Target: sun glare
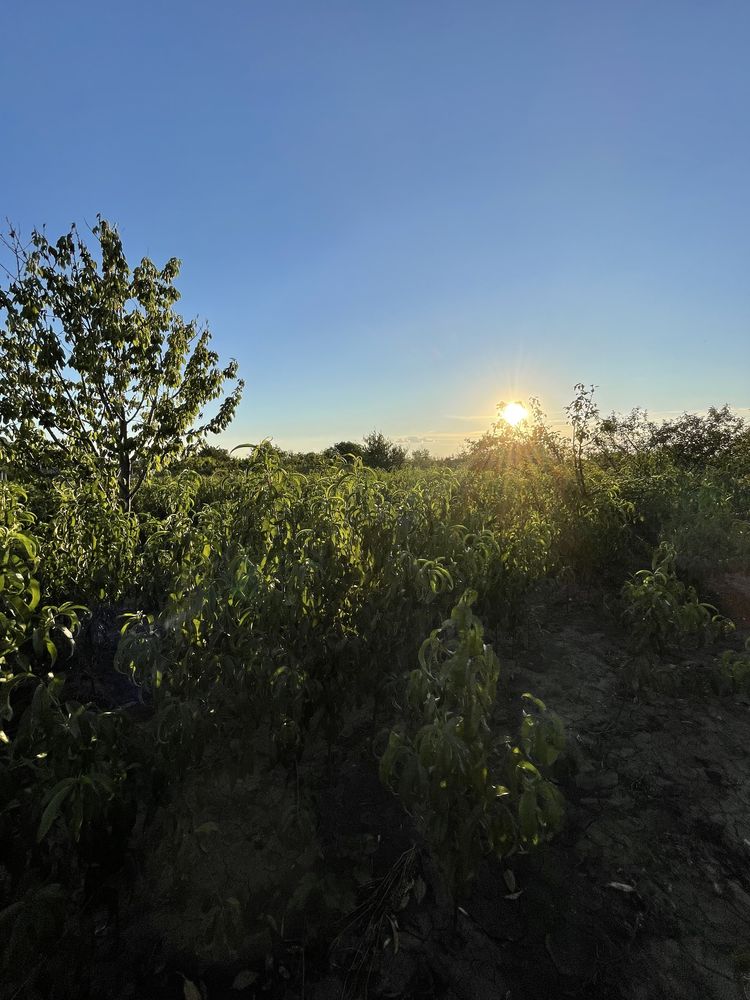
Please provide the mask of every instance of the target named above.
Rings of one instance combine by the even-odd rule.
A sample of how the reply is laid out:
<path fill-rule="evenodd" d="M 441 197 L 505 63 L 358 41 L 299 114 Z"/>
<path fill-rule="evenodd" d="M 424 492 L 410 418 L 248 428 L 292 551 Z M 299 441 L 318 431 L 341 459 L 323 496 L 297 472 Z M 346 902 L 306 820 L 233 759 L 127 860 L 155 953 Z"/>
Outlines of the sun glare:
<path fill-rule="evenodd" d="M 520 402 L 510 402 L 503 405 L 500 411 L 500 417 L 512 426 L 516 426 L 528 416 L 527 410 Z"/>

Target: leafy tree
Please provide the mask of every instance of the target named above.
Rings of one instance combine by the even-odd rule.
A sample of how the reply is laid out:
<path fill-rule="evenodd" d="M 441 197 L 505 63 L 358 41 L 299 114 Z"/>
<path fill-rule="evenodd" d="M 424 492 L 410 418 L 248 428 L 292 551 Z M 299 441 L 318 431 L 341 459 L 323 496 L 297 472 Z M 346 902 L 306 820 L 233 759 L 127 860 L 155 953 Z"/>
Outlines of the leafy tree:
<path fill-rule="evenodd" d="M 418 448 L 413 450 L 410 456 L 409 463 L 415 468 L 423 469 L 430 468 L 436 464 L 436 460 L 431 454 L 428 448 Z"/>
<path fill-rule="evenodd" d="M 711 407 L 705 415 L 685 413 L 671 421 L 666 421 L 653 430 L 653 446 L 666 448 L 677 464 L 686 467 L 703 467 L 726 456 L 747 431 L 747 426 L 742 418 L 733 413 L 726 403 L 721 408 Z"/>
<path fill-rule="evenodd" d="M 744 469 L 743 456 L 747 454 L 750 437 L 750 427 L 725 404 L 721 408 L 710 407 L 706 414 L 684 413 L 672 420 L 666 420 L 658 424 L 649 420 L 646 412 L 638 408 L 625 415 L 614 413 L 598 421 L 591 438 L 598 459 L 604 464 L 616 467 L 626 458 L 643 459 L 647 456 L 666 456 L 682 468 L 697 470 L 713 467 L 726 466 L 736 472 L 738 464 Z"/>
<path fill-rule="evenodd" d="M 225 383 L 237 377 L 236 361 L 219 368 L 217 354 L 209 348 L 210 332 L 173 312 L 180 293 L 174 287 L 181 263 L 172 257 L 161 270 L 147 257 L 130 270 L 117 229 L 100 217 L 91 231 L 96 244 L 93 253 L 75 226 L 53 244 L 37 229 L 25 245 L 13 229 L 2 241 L 11 256 L 7 286 L 0 289 L 0 320 L 4 318 L 0 359 L 0 437 L 16 469 L 31 470 L 50 463 L 81 473 L 91 472 L 116 485 L 120 505 L 126 509 L 152 469 L 196 450 L 207 434 L 223 431 L 234 415 L 243 387 L 242 381 L 224 398 L 214 416 L 205 420 L 202 407 L 223 396 Z"/>
<path fill-rule="evenodd" d="M 307 474 L 324 469 L 327 465 L 325 457 L 318 452 L 301 452 L 287 451 L 280 454 L 280 463 L 283 468 L 300 473 Z"/>
<path fill-rule="evenodd" d="M 530 397 L 526 405 L 527 418 L 514 427 L 500 416 L 480 438 L 466 440 L 461 456 L 461 463 L 476 471 L 501 471 L 507 468 L 521 465 L 563 461 L 565 453 L 564 442 L 559 434 L 548 427 L 546 416 L 537 397 Z M 500 415 L 505 404 L 501 402 L 496 406 Z"/>
<path fill-rule="evenodd" d="M 205 476 L 220 472 L 225 473 L 238 467 L 238 460 L 225 449 L 217 446 L 206 445 L 201 447 L 179 464 L 182 467 L 193 470 Z"/>
<path fill-rule="evenodd" d="M 361 444 L 351 441 L 340 441 L 325 450 L 324 457 L 332 459 L 339 457 L 347 458 L 347 456 L 352 456 L 362 458 L 364 449 Z"/>
<path fill-rule="evenodd" d="M 583 494 L 587 492 L 584 473 L 584 456 L 592 441 L 599 418 L 599 410 L 593 398 L 596 386 L 590 385 L 587 389 L 583 383 L 577 383 L 574 387 L 574 398 L 565 408 L 568 422 L 572 427 L 572 450 L 575 473 L 579 488 Z"/>
<path fill-rule="evenodd" d="M 391 471 L 400 468 L 404 463 L 407 450 L 393 442 L 380 432 L 374 431 L 364 438 L 363 462 L 367 466 Z"/>
<path fill-rule="evenodd" d="M 477 439 L 466 439 L 461 455 L 464 463 L 467 467 L 475 471 L 485 471 L 490 470 L 497 471 L 506 465 L 506 457 L 502 439 L 491 430 L 484 433 Z"/>
<path fill-rule="evenodd" d="M 624 415 L 613 412 L 608 416 L 599 420 L 594 429 L 591 440 L 597 459 L 606 465 L 617 467 L 624 458 L 640 458 L 649 452 L 653 447 L 656 425 L 648 419 L 647 411 L 637 407 L 628 414 Z"/>

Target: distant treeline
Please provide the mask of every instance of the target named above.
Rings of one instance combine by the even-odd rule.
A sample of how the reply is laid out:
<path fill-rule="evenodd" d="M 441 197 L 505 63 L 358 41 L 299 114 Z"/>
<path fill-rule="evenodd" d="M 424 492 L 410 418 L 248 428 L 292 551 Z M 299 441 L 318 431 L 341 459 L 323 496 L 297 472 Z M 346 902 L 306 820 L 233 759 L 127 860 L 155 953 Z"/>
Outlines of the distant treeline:
<path fill-rule="evenodd" d="M 468 439 L 456 454 L 438 457 L 424 447 L 409 450 L 377 430 L 367 435 L 360 441 L 342 440 L 321 451 L 299 452 L 272 447 L 284 466 L 303 472 L 324 468 L 332 463 L 361 461 L 367 467 L 390 471 L 404 467 L 421 468 L 464 468 L 478 470 L 498 470 L 519 462 L 543 456 L 560 459 L 571 454 L 587 458 L 606 468 L 615 469 L 626 463 L 637 468 L 663 459 L 681 467 L 696 469 L 736 462 L 743 468 L 750 462 L 750 425 L 727 405 L 709 408 L 705 414 L 685 413 L 670 420 L 652 421 L 644 409 L 635 408 L 626 414 L 613 413 L 603 418 L 593 401 L 593 391 L 581 389 L 578 396 L 578 405 L 567 407 L 571 427 L 568 433 L 551 430 L 535 400 L 530 401 L 528 419 L 514 428 L 500 419 L 478 439 Z M 222 468 L 242 466 L 247 460 L 240 450 L 234 454 L 221 447 L 205 446 L 181 463 L 181 468 L 191 468 L 203 474 L 209 474 Z"/>

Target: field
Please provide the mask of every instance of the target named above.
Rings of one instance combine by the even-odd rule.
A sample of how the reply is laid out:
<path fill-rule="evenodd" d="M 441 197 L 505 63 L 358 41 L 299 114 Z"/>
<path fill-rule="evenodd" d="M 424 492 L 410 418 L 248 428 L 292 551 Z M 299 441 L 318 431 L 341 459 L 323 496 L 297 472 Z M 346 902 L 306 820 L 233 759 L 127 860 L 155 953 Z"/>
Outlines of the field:
<path fill-rule="evenodd" d="M 709 998 L 750 996 L 750 800 L 746 762 L 750 721 L 750 442 L 745 427 L 719 441 L 723 410 L 643 449 L 624 447 L 611 423 L 567 442 L 537 424 L 481 442 L 460 462 L 377 470 L 344 455 L 295 459 L 263 443 L 242 460 L 207 455 L 148 477 L 129 511 L 94 477 L 20 475 L 0 484 L 0 845 L 0 918 L 4 998 L 330 998 L 342 996 L 480 998 Z"/>

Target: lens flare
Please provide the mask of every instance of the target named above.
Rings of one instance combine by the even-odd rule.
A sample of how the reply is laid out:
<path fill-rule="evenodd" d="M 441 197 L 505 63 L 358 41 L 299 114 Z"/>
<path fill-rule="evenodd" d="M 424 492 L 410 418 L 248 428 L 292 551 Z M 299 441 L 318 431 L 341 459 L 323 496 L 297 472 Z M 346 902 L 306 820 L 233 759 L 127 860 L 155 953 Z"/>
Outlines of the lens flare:
<path fill-rule="evenodd" d="M 513 427 L 516 426 L 528 416 L 528 410 L 519 402 L 510 402 L 503 405 L 500 411 L 500 417 Z"/>

